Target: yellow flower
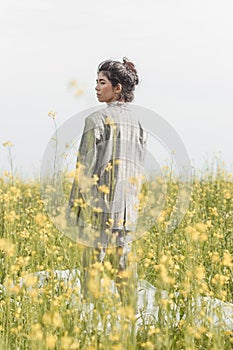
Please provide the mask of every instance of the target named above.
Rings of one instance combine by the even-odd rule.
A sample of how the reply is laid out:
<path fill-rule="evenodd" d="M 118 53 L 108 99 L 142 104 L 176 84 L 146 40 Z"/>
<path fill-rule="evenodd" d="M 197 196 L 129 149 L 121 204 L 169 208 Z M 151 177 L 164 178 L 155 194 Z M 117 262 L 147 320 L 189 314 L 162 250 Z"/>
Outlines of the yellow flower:
<path fill-rule="evenodd" d="M 82 198 L 79 198 L 75 199 L 74 203 L 74 207 L 81 206 L 81 207 L 84 206 L 85 203 L 83 199 Z"/>
<path fill-rule="evenodd" d="M 220 259 L 219 253 L 217 252 L 210 252 L 209 255 L 211 259 L 212 262 L 214 263 L 219 261 Z"/>
<path fill-rule="evenodd" d="M 118 225 L 123 225 L 124 221 L 124 219 L 120 219 L 118 222 Z"/>
<path fill-rule="evenodd" d="M 43 314 L 42 321 L 45 325 L 50 325 L 52 322 L 52 317 L 51 313 L 47 312 Z"/>
<path fill-rule="evenodd" d="M 56 112 L 51 110 L 48 112 L 48 116 L 52 118 L 53 119 L 57 118 L 56 117 Z"/>
<path fill-rule="evenodd" d="M 194 241 L 198 241 L 200 233 L 198 233 L 200 232 L 193 227 L 189 226 L 185 228 L 185 232 L 187 236 L 188 237 L 192 239 Z"/>
<path fill-rule="evenodd" d="M 106 286 L 106 288 L 110 286 L 111 284 L 111 280 L 108 276 L 104 276 L 102 279 L 102 285 L 105 289 Z"/>
<path fill-rule="evenodd" d="M 188 237 L 190 238 L 194 241 L 207 241 L 208 239 L 208 235 L 207 231 L 208 225 L 201 222 L 197 223 L 193 226 L 189 226 L 185 228 L 185 232 L 187 236 Z"/>
<path fill-rule="evenodd" d="M 228 251 L 225 251 L 223 257 L 222 261 L 222 265 L 230 267 L 233 267 L 233 259 L 231 255 Z"/>
<path fill-rule="evenodd" d="M 148 333 L 150 335 L 157 334 L 161 332 L 160 328 L 155 328 L 154 326 L 150 326 L 150 329 Z"/>
<path fill-rule="evenodd" d="M 121 315 L 121 316 L 129 318 L 131 320 L 135 320 L 135 313 L 133 307 L 129 306 L 124 306 L 123 308 L 123 306 L 119 308 L 119 315 Z"/>
<path fill-rule="evenodd" d="M 77 182 L 78 186 L 82 192 L 89 192 L 93 184 L 93 181 L 95 182 L 96 180 L 96 176 L 92 179 L 90 176 L 86 175 L 85 168 L 86 170 L 86 165 L 82 164 L 79 162 L 77 162 L 77 166 L 75 172 L 75 181 Z"/>
<path fill-rule="evenodd" d="M 12 147 L 13 145 L 11 141 L 5 141 L 5 143 L 4 141 L 2 145 L 5 147 Z"/>
<path fill-rule="evenodd" d="M 162 212 L 159 217 L 158 220 L 159 223 L 161 223 L 165 221 L 166 217 L 166 211 L 162 211 Z"/>
<path fill-rule="evenodd" d="M 114 222 L 114 219 L 109 218 L 108 222 L 107 220 L 106 223 L 108 226 L 112 226 Z"/>
<path fill-rule="evenodd" d="M 78 341 L 74 341 L 74 343 L 73 341 L 69 349 L 72 350 L 76 350 L 80 348 L 79 343 Z"/>
<path fill-rule="evenodd" d="M 205 277 L 205 267 L 200 265 L 201 266 L 198 266 L 195 268 L 196 276 L 199 281 L 203 280 Z"/>
<path fill-rule="evenodd" d="M 96 185 L 99 179 L 98 175 L 97 174 L 93 174 L 92 180 L 94 185 Z"/>
<path fill-rule="evenodd" d="M 122 162 L 121 161 L 120 159 L 115 159 L 114 161 L 113 159 L 113 164 L 118 165 Z"/>
<path fill-rule="evenodd" d="M 35 275 L 30 274 L 30 275 L 25 276 L 23 280 L 24 280 L 24 285 L 25 283 L 26 287 L 30 287 L 34 286 L 37 282 L 37 276 Z"/>
<path fill-rule="evenodd" d="M 75 93 L 76 96 L 80 96 L 84 94 L 84 90 L 80 88 L 78 88 Z"/>
<path fill-rule="evenodd" d="M 129 278 L 132 276 L 132 271 L 128 270 L 123 270 L 119 272 L 119 278 L 124 278 L 122 279 Z"/>
<path fill-rule="evenodd" d="M 38 213 L 35 217 L 35 222 L 40 226 L 44 226 L 47 220 L 47 216 L 41 213 Z"/>
<path fill-rule="evenodd" d="M 72 170 L 68 172 L 67 172 L 65 176 L 67 177 L 65 178 L 74 178 L 76 173 L 76 172 L 75 168 L 74 170 Z"/>
<path fill-rule="evenodd" d="M 61 348 L 65 350 L 69 350 L 71 349 L 72 339 L 72 338 L 66 335 L 64 335 L 61 339 Z"/>
<path fill-rule="evenodd" d="M 107 125 L 111 125 L 114 126 L 115 125 L 114 120 L 114 119 L 108 116 L 107 117 L 105 120 L 105 122 Z"/>
<path fill-rule="evenodd" d="M 103 212 L 103 209 L 100 207 L 93 207 L 93 211 L 99 213 Z"/>
<path fill-rule="evenodd" d="M 200 232 L 205 232 L 207 229 L 207 225 L 201 222 L 195 224 L 195 228 Z"/>
<path fill-rule="evenodd" d="M 54 314 L 50 312 L 46 312 L 43 316 L 42 320 L 45 325 L 52 325 L 56 328 L 64 326 L 63 325 L 63 321 L 59 313 L 57 312 L 54 313 Z"/>
<path fill-rule="evenodd" d="M 225 200 L 226 199 L 230 199 L 232 197 L 230 192 L 226 192 L 224 195 Z"/>
<path fill-rule="evenodd" d="M 175 283 L 175 279 L 169 276 L 167 268 L 163 263 L 161 263 L 155 267 L 160 270 L 160 275 L 163 282 L 167 284 L 173 284 Z"/>
<path fill-rule="evenodd" d="M 55 335 L 50 334 L 46 335 L 46 345 L 48 348 L 49 349 L 54 349 L 56 344 L 57 338 L 57 336 Z"/>
<path fill-rule="evenodd" d="M 4 252 L 10 256 L 14 256 L 15 250 L 15 246 L 10 240 L 1 238 L 0 241 L 0 249 L 4 251 Z"/>
<path fill-rule="evenodd" d="M 43 338 L 43 333 L 41 329 L 41 324 L 37 323 L 36 323 L 32 325 L 31 330 L 31 335 L 30 333 L 31 339 L 36 340 L 42 340 Z"/>
<path fill-rule="evenodd" d="M 215 216 L 219 216 L 218 211 L 216 207 L 212 208 L 210 208 L 212 212 L 213 215 Z"/>
<path fill-rule="evenodd" d="M 13 210 L 9 211 L 9 212 L 5 214 L 5 219 L 9 222 L 13 223 L 14 222 L 18 219 L 19 219 L 19 214 L 18 216 L 14 210 Z"/>
<path fill-rule="evenodd" d="M 109 194 L 110 192 L 109 187 L 105 185 L 102 185 L 98 187 L 99 190 L 104 193 Z"/>
<path fill-rule="evenodd" d="M 55 312 L 52 317 L 52 323 L 55 328 L 62 327 L 63 325 L 63 321 L 59 313 L 57 312 Z"/>
<path fill-rule="evenodd" d="M 112 269 L 112 265 L 111 262 L 107 261 L 104 261 L 104 267 L 109 271 L 113 270 Z"/>
<path fill-rule="evenodd" d="M 110 171 L 112 169 L 112 165 L 109 161 L 105 169 L 105 171 Z"/>
<path fill-rule="evenodd" d="M 95 278 L 91 277 L 90 277 L 87 283 L 87 286 L 89 291 L 95 298 L 99 298 L 100 294 L 100 289 L 99 291 L 98 285 Z"/>
<path fill-rule="evenodd" d="M 129 181 L 132 185 L 138 185 L 139 183 L 139 179 L 136 177 L 131 177 L 130 176 Z"/>
<path fill-rule="evenodd" d="M 7 171 L 4 171 L 3 174 L 3 176 L 8 177 L 12 176 L 11 175 L 11 172 Z"/>
<path fill-rule="evenodd" d="M 71 82 L 70 80 L 70 86 L 75 87 L 77 86 L 77 81 L 76 80 L 72 80 Z"/>
<path fill-rule="evenodd" d="M 226 282 L 229 279 L 226 276 L 218 274 L 215 274 L 213 278 L 212 277 L 211 282 L 214 286 L 216 284 L 220 286 L 223 286 Z"/>

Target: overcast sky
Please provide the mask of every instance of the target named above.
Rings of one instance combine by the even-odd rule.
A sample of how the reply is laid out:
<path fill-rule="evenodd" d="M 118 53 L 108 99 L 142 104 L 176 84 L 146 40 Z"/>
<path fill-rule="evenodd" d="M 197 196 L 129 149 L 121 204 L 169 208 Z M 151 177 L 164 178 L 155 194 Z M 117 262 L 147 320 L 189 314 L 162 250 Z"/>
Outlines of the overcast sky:
<path fill-rule="evenodd" d="M 0 154 L 1 170 L 8 170 L 7 150 L 2 146 L 2 142 L 9 140 L 13 143 L 14 166 L 25 176 L 38 176 L 41 162 L 46 145 L 53 133 L 53 122 L 47 115 L 49 110 L 57 111 L 57 121 L 60 125 L 78 112 L 99 104 L 94 91 L 97 67 L 100 62 L 108 58 L 121 60 L 125 55 L 134 62 L 140 77 L 140 84 L 137 88 L 134 103 L 153 110 L 165 119 L 176 130 L 183 142 L 194 167 L 202 169 L 206 164 L 206 160 L 211 160 L 215 154 L 220 155 L 228 168 L 232 171 L 233 89 L 233 0 L 197 0 L 193 1 L 183 0 L 150 0 L 86 1 L 74 0 L 65 1 L 57 0 L 1 0 L 0 11 L 0 34 L 1 52 L 0 81 L 1 103 Z M 75 96 L 74 91 L 69 85 L 70 80 L 77 80 L 79 89 L 85 90 L 83 95 Z"/>

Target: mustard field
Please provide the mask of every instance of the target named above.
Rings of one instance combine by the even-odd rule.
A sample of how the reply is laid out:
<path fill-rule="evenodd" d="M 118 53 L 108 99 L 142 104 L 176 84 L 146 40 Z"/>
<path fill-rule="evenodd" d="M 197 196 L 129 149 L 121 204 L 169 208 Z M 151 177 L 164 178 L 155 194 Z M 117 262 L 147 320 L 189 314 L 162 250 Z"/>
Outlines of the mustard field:
<path fill-rule="evenodd" d="M 146 281 L 148 288 L 153 288 L 154 294 L 150 294 L 151 309 L 147 304 L 149 293 L 143 302 L 145 308 L 152 310 L 148 315 L 143 308 L 135 308 L 133 303 L 123 304 L 116 291 L 110 291 L 115 272 L 108 253 L 103 263 L 94 263 L 91 267 L 91 275 L 89 286 L 92 297 L 91 303 L 84 299 L 80 287 L 83 277 L 77 273 L 81 271 L 83 246 L 65 236 L 55 226 L 47 214 L 40 192 L 40 184 L 38 180 L 24 181 L 12 176 L 11 172 L 5 172 L 0 179 L 0 349 L 12 350 L 83 349 L 125 350 L 132 349 L 186 349 L 221 350 L 233 348 L 232 308 L 233 300 L 233 262 L 232 258 L 233 244 L 233 175 L 219 168 L 216 174 L 208 170 L 200 176 L 194 175 L 191 184 L 192 190 L 188 209 L 179 225 L 170 233 L 166 232 L 165 227 L 170 215 L 176 194 L 177 185 L 171 178 L 167 185 L 168 192 L 161 216 L 141 237 L 133 242 L 133 248 L 129 256 L 129 263 L 137 267 L 138 281 Z M 72 271 L 72 278 L 60 278 L 53 271 Z M 125 272 L 126 282 L 125 293 L 132 293 L 132 288 L 127 288 L 127 279 L 134 269 Z M 151 186 L 150 198 L 156 190 L 156 186 Z M 99 289 L 99 280 L 103 285 Z M 224 313 L 220 307 L 224 307 Z"/>

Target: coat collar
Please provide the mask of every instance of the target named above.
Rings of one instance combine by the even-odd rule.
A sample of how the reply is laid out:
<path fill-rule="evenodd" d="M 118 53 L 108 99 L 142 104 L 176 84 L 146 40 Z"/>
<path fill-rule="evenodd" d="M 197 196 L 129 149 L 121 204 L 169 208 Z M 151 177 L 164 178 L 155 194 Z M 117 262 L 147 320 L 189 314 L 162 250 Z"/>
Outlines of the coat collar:
<path fill-rule="evenodd" d="M 118 101 L 113 101 L 111 102 L 107 102 L 107 106 L 109 107 L 114 106 L 125 106 L 126 104 L 126 102 Z"/>

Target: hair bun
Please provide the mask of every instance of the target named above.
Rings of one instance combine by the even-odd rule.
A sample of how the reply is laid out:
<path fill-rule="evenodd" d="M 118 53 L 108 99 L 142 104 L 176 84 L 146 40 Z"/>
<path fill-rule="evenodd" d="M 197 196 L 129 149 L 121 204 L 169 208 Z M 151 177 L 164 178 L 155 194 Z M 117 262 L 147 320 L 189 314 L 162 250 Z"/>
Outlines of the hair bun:
<path fill-rule="evenodd" d="M 139 82 L 139 81 L 136 69 L 134 64 L 130 61 L 129 60 L 127 57 L 124 57 L 123 60 L 123 64 L 126 68 L 127 69 L 132 72 L 134 83 L 136 86 Z"/>

